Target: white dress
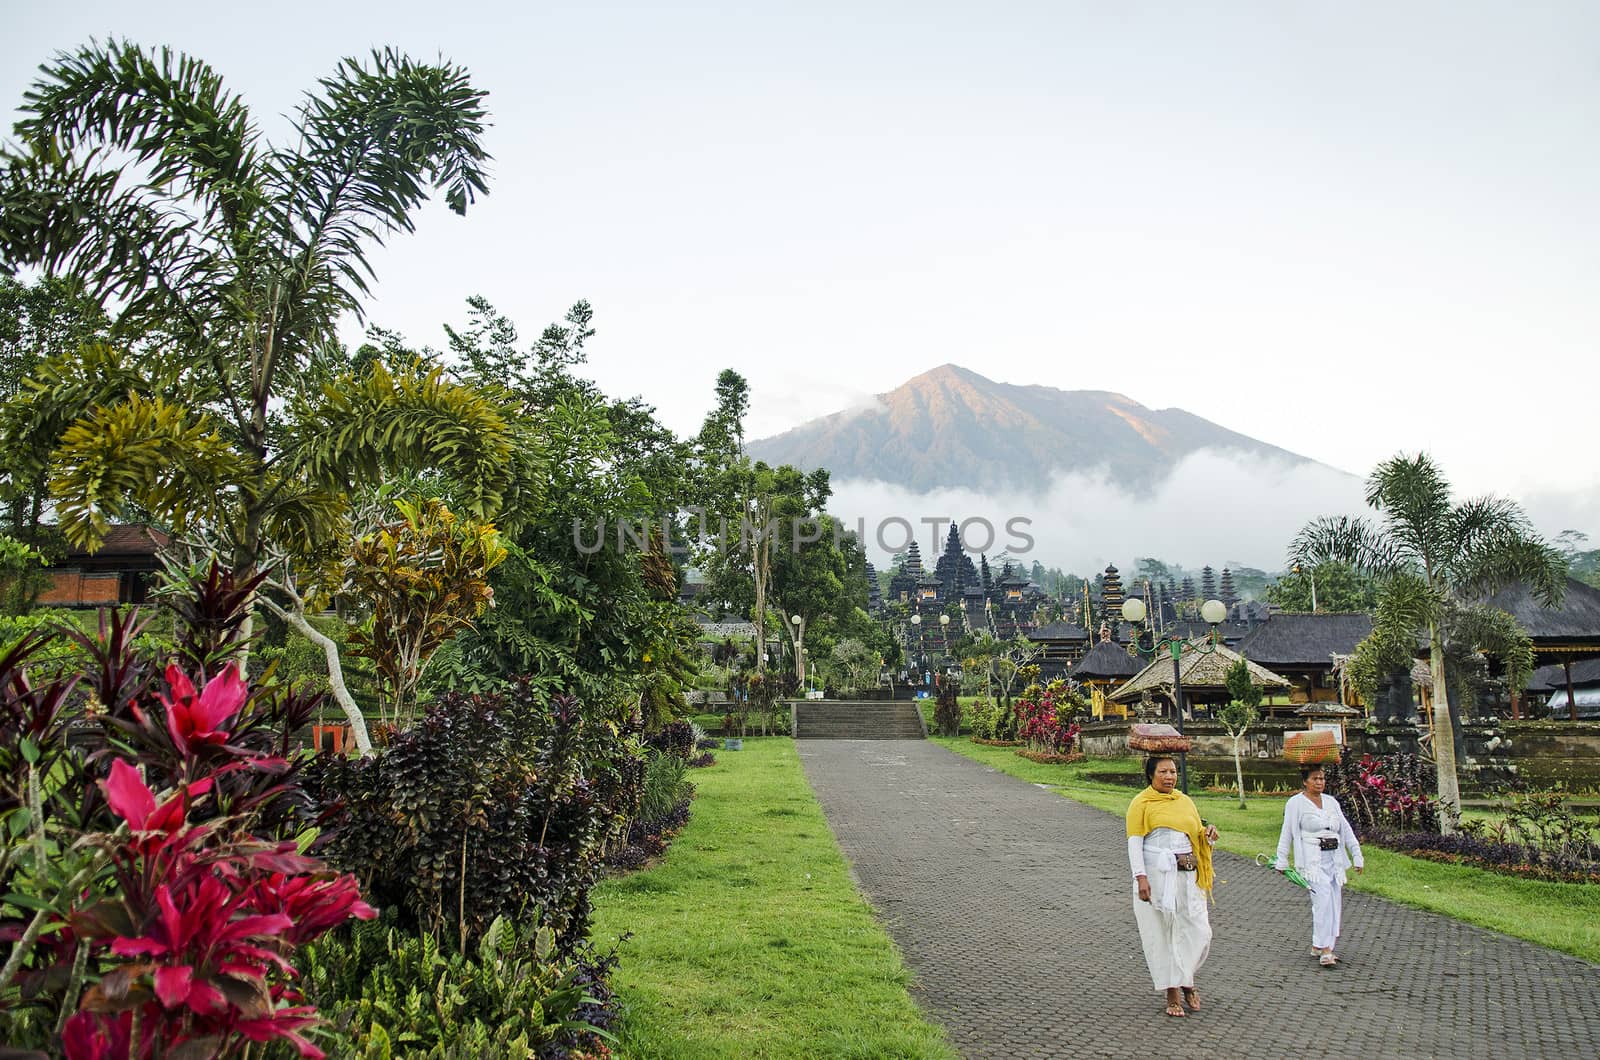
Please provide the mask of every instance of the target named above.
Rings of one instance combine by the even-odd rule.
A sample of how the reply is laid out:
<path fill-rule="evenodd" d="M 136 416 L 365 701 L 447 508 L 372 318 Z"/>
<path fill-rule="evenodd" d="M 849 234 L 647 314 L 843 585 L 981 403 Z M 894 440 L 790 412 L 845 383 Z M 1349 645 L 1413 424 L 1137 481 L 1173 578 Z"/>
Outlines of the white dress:
<path fill-rule="evenodd" d="M 1156 991 L 1195 985 L 1195 972 L 1206 960 L 1212 935 L 1205 892 L 1197 886 L 1196 871 L 1177 871 L 1175 854 L 1193 852 L 1192 843 L 1186 834 L 1170 828 L 1156 828 L 1146 835 L 1128 838 L 1128 854 L 1134 880 L 1133 895 L 1134 910 L 1149 971 Z M 1150 884 L 1151 900 L 1147 903 L 1138 898 L 1137 876 L 1145 875 Z"/>
<path fill-rule="evenodd" d="M 1288 799 L 1274 866 L 1280 871 L 1289 868 L 1289 855 L 1292 849 L 1294 866 L 1309 884 L 1313 923 L 1312 946 L 1318 949 L 1330 949 L 1336 945 L 1342 927 L 1342 891 L 1349 867 L 1364 865 L 1361 848 L 1336 798 L 1323 794 L 1320 808 L 1302 792 Z M 1331 850 L 1321 850 L 1319 841 L 1325 838 L 1337 839 L 1338 846 Z"/>

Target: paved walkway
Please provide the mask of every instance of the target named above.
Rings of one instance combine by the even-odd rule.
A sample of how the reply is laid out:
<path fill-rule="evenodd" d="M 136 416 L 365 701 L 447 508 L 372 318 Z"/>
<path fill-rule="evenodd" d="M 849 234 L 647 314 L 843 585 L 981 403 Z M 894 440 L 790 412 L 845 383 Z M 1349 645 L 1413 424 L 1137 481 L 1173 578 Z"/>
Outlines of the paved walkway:
<path fill-rule="evenodd" d="M 1144 966 L 1130 904 L 1130 887 L 1121 820 L 927 743 L 816 740 L 797 743 L 804 767 L 862 888 L 901 948 L 917 978 L 913 992 L 968 1057 L 1560 1057 L 1600 1057 L 1600 968 L 1552 951 L 1347 890 L 1341 968 L 1322 971 L 1309 955 L 1309 906 L 1302 891 L 1240 856 L 1219 856 L 1212 954 L 1197 978 L 1205 1010 L 1184 1020 L 1165 1018 Z"/>

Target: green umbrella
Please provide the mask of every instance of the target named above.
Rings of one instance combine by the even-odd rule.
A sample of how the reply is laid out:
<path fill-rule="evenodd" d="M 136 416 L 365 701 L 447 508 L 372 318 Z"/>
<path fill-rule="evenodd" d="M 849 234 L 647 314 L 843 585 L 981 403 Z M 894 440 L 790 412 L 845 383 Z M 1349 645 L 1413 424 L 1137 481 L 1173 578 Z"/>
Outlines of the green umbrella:
<path fill-rule="evenodd" d="M 1312 890 L 1307 880 L 1291 866 L 1283 871 L 1285 878 L 1296 885 L 1307 890 Z M 1258 865 L 1265 867 L 1270 867 L 1274 859 L 1270 855 L 1262 853 L 1255 856 L 1255 860 Z"/>

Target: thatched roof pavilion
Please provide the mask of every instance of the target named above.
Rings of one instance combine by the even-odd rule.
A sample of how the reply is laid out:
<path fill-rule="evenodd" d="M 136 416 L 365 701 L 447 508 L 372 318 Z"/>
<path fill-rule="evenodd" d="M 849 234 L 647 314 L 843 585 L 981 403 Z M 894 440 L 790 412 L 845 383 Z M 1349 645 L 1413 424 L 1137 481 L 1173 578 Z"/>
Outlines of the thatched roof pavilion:
<path fill-rule="evenodd" d="M 1143 666 L 1142 660 L 1130 654 L 1125 644 L 1109 640 L 1098 643 L 1085 654 L 1070 671 L 1073 679 L 1081 681 L 1098 681 L 1125 680 L 1135 675 Z"/>
<path fill-rule="evenodd" d="M 1220 645 L 1207 652 L 1185 651 L 1179 660 L 1179 670 L 1185 695 L 1213 701 L 1226 694 L 1225 672 L 1243 655 Z M 1173 700 L 1173 667 L 1170 655 L 1163 651 L 1139 673 L 1107 696 L 1115 702 L 1135 702 L 1146 689 Z M 1289 688 L 1290 683 L 1286 678 L 1246 659 L 1253 682 L 1268 690 Z"/>

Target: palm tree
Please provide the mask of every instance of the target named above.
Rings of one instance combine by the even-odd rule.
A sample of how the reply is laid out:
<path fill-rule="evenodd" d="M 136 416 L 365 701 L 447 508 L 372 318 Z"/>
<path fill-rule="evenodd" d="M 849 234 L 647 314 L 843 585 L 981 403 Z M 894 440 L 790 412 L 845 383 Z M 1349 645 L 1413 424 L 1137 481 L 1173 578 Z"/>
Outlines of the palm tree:
<path fill-rule="evenodd" d="M 1413 458 L 1400 454 L 1376 466 L 1366 482 L 1366 503 L 1380 514 L 1380 523 L 1345 516 L 1315 520 L 1301 530 L 1290 547 L 1291 563 L 1344 562 L 1383 579 L 1372 638 L 1391 646 L 1412 644 L 1419 629 L 1427 632 L 1434 693 L 1432 702 L 1433 748 L 1445 831 L 1452 831 L 1460 806 L 1454 734 L 1446 685 L 1444 628 L 1448 617 L 1475 599 L 1513 582 L 1525 582 L 1545 606 L 1555 606 L 1563 595 L 1566 566 L 1557 550 L 1533 533 L 1526 515 L 1516 503 L 1492 496 L 1453 503 L 1449 483 L 1431 458 L 1422 452 Z"/>
<path fill-rule="evenodd" d="M 431 466 L 457 483 L 454 508 L 487 519 L 509 504 L 517 456 L 501 403 L 419 361 L 353 367 L 336 341 L 335 325 L 368 292 L 370 248 L 413 227 L 412 215 L 436 188 L 459 214 L 485 189 L 484 96 L 457 66 L 420 64 L 391 50 L 341 62 L 293 116 L 292 148 L 265 143 L 248 110 L 207 64 L 185 55 L 115 42 L 55 56 L 26 93 L 15 142 L 0 149 L 0 262 L 31 264 L 78 281 L 91 296 L 119 307 L 112 345 L 91 346 L 47 361 L 25 396 L 7 406 L 0 427 L 0 445 L 46 463 L 62 529 L 74 544 L 93 549 L 121 513 L 140 509 L 177 531 L 195 527 L 221 544 L 239 573 L 262 569 L 271 556 L 314 556 L 349 538 L 350 489 L 355 482 Z M 142 342 L 137 357 L 126 352 L 128 338 Z"/>

